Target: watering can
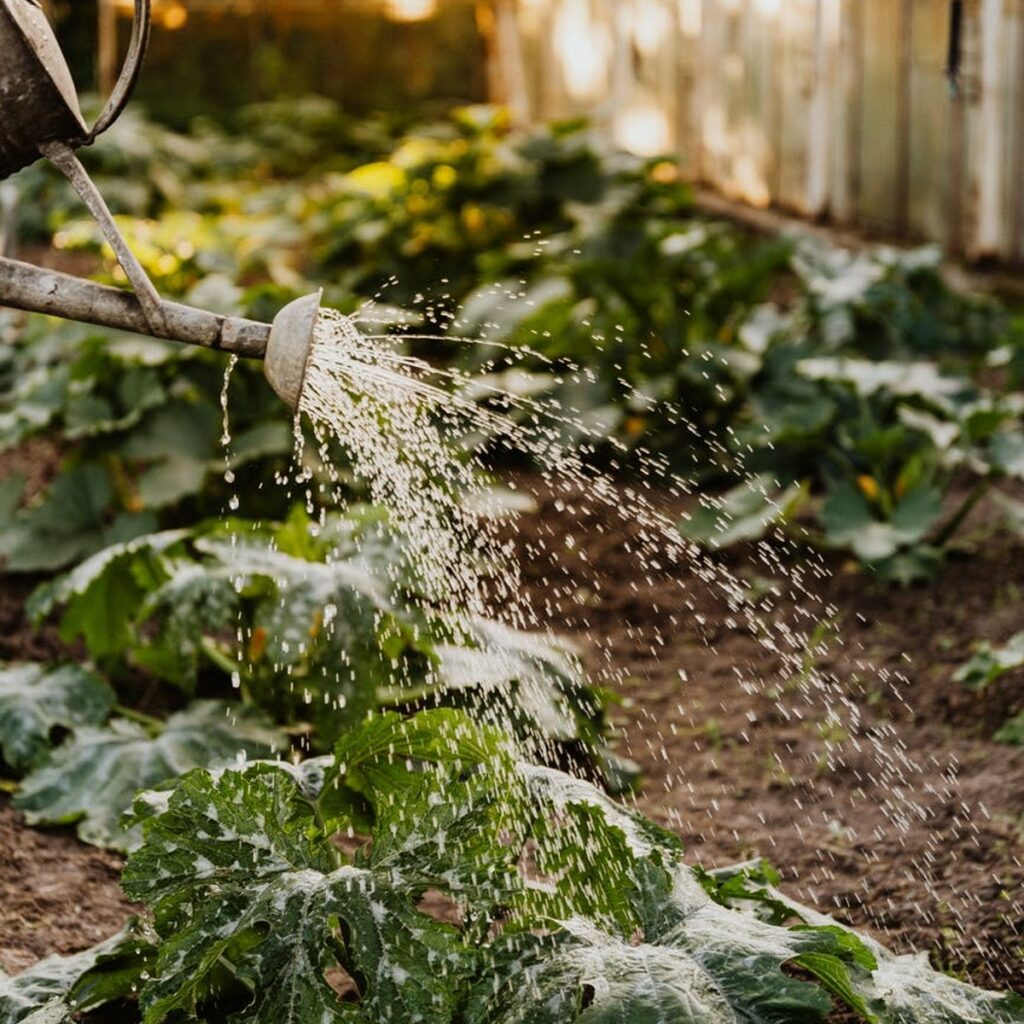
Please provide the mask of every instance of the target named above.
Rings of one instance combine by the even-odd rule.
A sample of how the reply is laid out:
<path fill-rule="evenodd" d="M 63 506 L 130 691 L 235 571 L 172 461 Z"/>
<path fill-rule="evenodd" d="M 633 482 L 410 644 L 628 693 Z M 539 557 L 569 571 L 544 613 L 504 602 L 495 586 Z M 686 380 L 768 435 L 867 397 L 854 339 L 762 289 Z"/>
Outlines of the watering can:
<path fill-rule="evenodd" d="M 286 305 L 270 325 L 236 317 L 226 317 L 162 299 L 121 234 L 103 198 L 76 155 L 76 149 L 88 145 L 115 122 L 122 111 L 138 78 L 150 33 L 150 0 L 136 0 L 130 45 L 125 63 L 112 94 L 96 123 L 89 129 L 81 113 L 72 78 L 55 36 L 37 0 L 0 0 L 0 181 L 45 156 L 65 175 L 102 229 L 133 289 L 129 292 L 0 256 L 0 305 L 196 345 L 263 360 L 265 374 L 277 394 L 294 410 L 298 404 L 320 308 L 319 291 Z"/>

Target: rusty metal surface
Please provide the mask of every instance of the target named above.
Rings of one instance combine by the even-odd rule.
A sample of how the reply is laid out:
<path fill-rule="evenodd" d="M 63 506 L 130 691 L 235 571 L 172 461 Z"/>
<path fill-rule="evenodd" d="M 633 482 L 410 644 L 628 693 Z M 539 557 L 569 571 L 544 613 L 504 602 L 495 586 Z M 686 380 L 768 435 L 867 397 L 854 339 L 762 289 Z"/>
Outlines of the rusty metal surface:
<path fill-rule="evenodd" d="M 0 258 L 0 303 L 15 308 L 147 335 L 154 333 L 138 298 L 132 293 L 14 260 Z M 228 352 L 251 358 L 263 358 L 271 333 L 270 325 L 244 319 L 223 316 L 167 301 L 160 303 L 168 338 L 185 343 Z"/>
<path fill-rule="evenodd" d="M 0 180 L 40 159 L 40 145 L 56 141 L 79 145 L 86 138 L 87 131 L 71 87 L 71 77 L 52 31 L 41 10 L 30 0 L 0 0 Z"/>

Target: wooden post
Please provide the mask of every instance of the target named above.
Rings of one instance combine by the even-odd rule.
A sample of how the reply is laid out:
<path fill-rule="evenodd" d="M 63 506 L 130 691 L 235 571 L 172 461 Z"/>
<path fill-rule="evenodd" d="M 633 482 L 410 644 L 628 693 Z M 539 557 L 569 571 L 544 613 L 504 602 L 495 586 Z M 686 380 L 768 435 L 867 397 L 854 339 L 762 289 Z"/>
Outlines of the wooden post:
<path fill-rule="evenodd" d="M 1003 0 L 981 0 L 980 15 L 980 106 L 977 125 L 978 131 L 977 154 L 974 164 L 973 183 L 977 197 L 975 231 L 971 246 L 971 256 L 977 258 L 998 255 L 1002 247 L 1003 233 L 1003 205 L 1004 141 L 1006 89 L 1003 30 L 1006 23 Z"/>
<path fill-rule="evenodd" d="M 910 175 L 912 120 L 911 109 L 913 54 L 913 0 L 902 0 L 900 8 L 900 26 L 901 46 L 899 54 L 898 91 L 895 100 L 897 107 L 897 127 L 896 146 L 897 152 L 895 212 L 895 226 L 900 235 L 907 237 L 910 220 Z"/>
<path fill-rule="evenodd" d="M 1015 117 L 1012 132 L 1013 144 L 1010 181 L 1008 189 L 1011 207 L 1012 242 L 1008 249 L 1010 258 L 1017 262 L 1024 262 L 1024 187 L 1020 187 L 1024 179 L 1024 0 L 1017 0 L 1014 10 L 1015 59 L 1013 89 L 1016 98 L 1013 103 Z"/>
<path fill-rule="evenodd" d="M 98 64 L 97 79 L 100 91 L 104 95 L 108 95 L 113 90 L 119 71 L 119 57 L 117 15 L 114 0 L 98 0 Z"/>
<path fill-rule="evenodd" d="M 806 205 L 808 214 L 816 218 L 823 217 L 829 206 L 829 157 L 832 150 L 830 135 L 830 110 L 832 103 L 834 75 L 833 70 L 835 55 L 833 51 L 834 26 L 830 18 L 837 9 L 834 0 L 817 0 L 815 14 L 812 90 L 808 136 L 807 181 Z"/>
<path fill-rule="evenodd" d="M 836 89 L 831 110 L 833 158 L 831 197 L 831 214 L 838 223 L 855 224 L 859 217 L 861 184 L 860 159 L 863 92 L 864 14 L 862 0 L 839 0 L 838 8 Z"/>
<path fill-rule="evenodd" d="M 489 89 L 493 100 L 504 103 L 509 109 L 516 124 L 528 123 L 531 111 L 526 68 L 515 0 L 491 0 L 477 4 L 477 17 L 487 46 Z"/>

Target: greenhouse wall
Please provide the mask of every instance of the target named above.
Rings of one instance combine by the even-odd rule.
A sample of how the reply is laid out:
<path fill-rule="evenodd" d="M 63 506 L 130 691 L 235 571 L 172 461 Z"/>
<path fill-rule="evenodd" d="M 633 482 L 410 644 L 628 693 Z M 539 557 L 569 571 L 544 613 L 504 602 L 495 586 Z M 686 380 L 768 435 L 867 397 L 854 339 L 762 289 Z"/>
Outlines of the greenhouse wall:
<path fill-rule="evenodd" d="M 503 56 L 522 88 L 518 99 L 533 120 L 590 114 L 621 144 L 642 154 L 677 153 L 685 176 L 745 204 L 772 206 L 891 238 L 938 241 L 951 252 L 977 259 L 1024 261 L 1024 0 L 963 0 L 957 84 L 949 76 L 952 0 L 519 0 L 517 46 Z"/>

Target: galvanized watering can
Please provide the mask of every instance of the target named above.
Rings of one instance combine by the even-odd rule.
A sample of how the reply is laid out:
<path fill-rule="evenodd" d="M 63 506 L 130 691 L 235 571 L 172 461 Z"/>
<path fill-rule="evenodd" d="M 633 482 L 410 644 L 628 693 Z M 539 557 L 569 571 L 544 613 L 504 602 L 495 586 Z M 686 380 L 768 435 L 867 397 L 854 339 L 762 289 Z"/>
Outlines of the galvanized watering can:
<path fill-rule="evenodd" d="M 138 77 L 150 32 L 150 0 L 135 0 L 135 14 L 128 56 L 112 95 L 95 125 L 90 130 L 81 114 L 72 78 L 55 36 L 37 0 L 0 0 L 0 181 L 44 156 L 62 171 L 99 224 L 133 287 L 133 293 L 0 257 L 0 305 L 183 342 L 264 360 L 265 374 L 278 395 L 292 408 L 297 407 L 319 312 L 320 293 L 309 294 L 285 307 L 271 325 L 239 318 L 221 316 L 162 299 L 118 229 L 103 198 L 78 159 L 75 150 L 90 144 L 120 116 Z"/>

